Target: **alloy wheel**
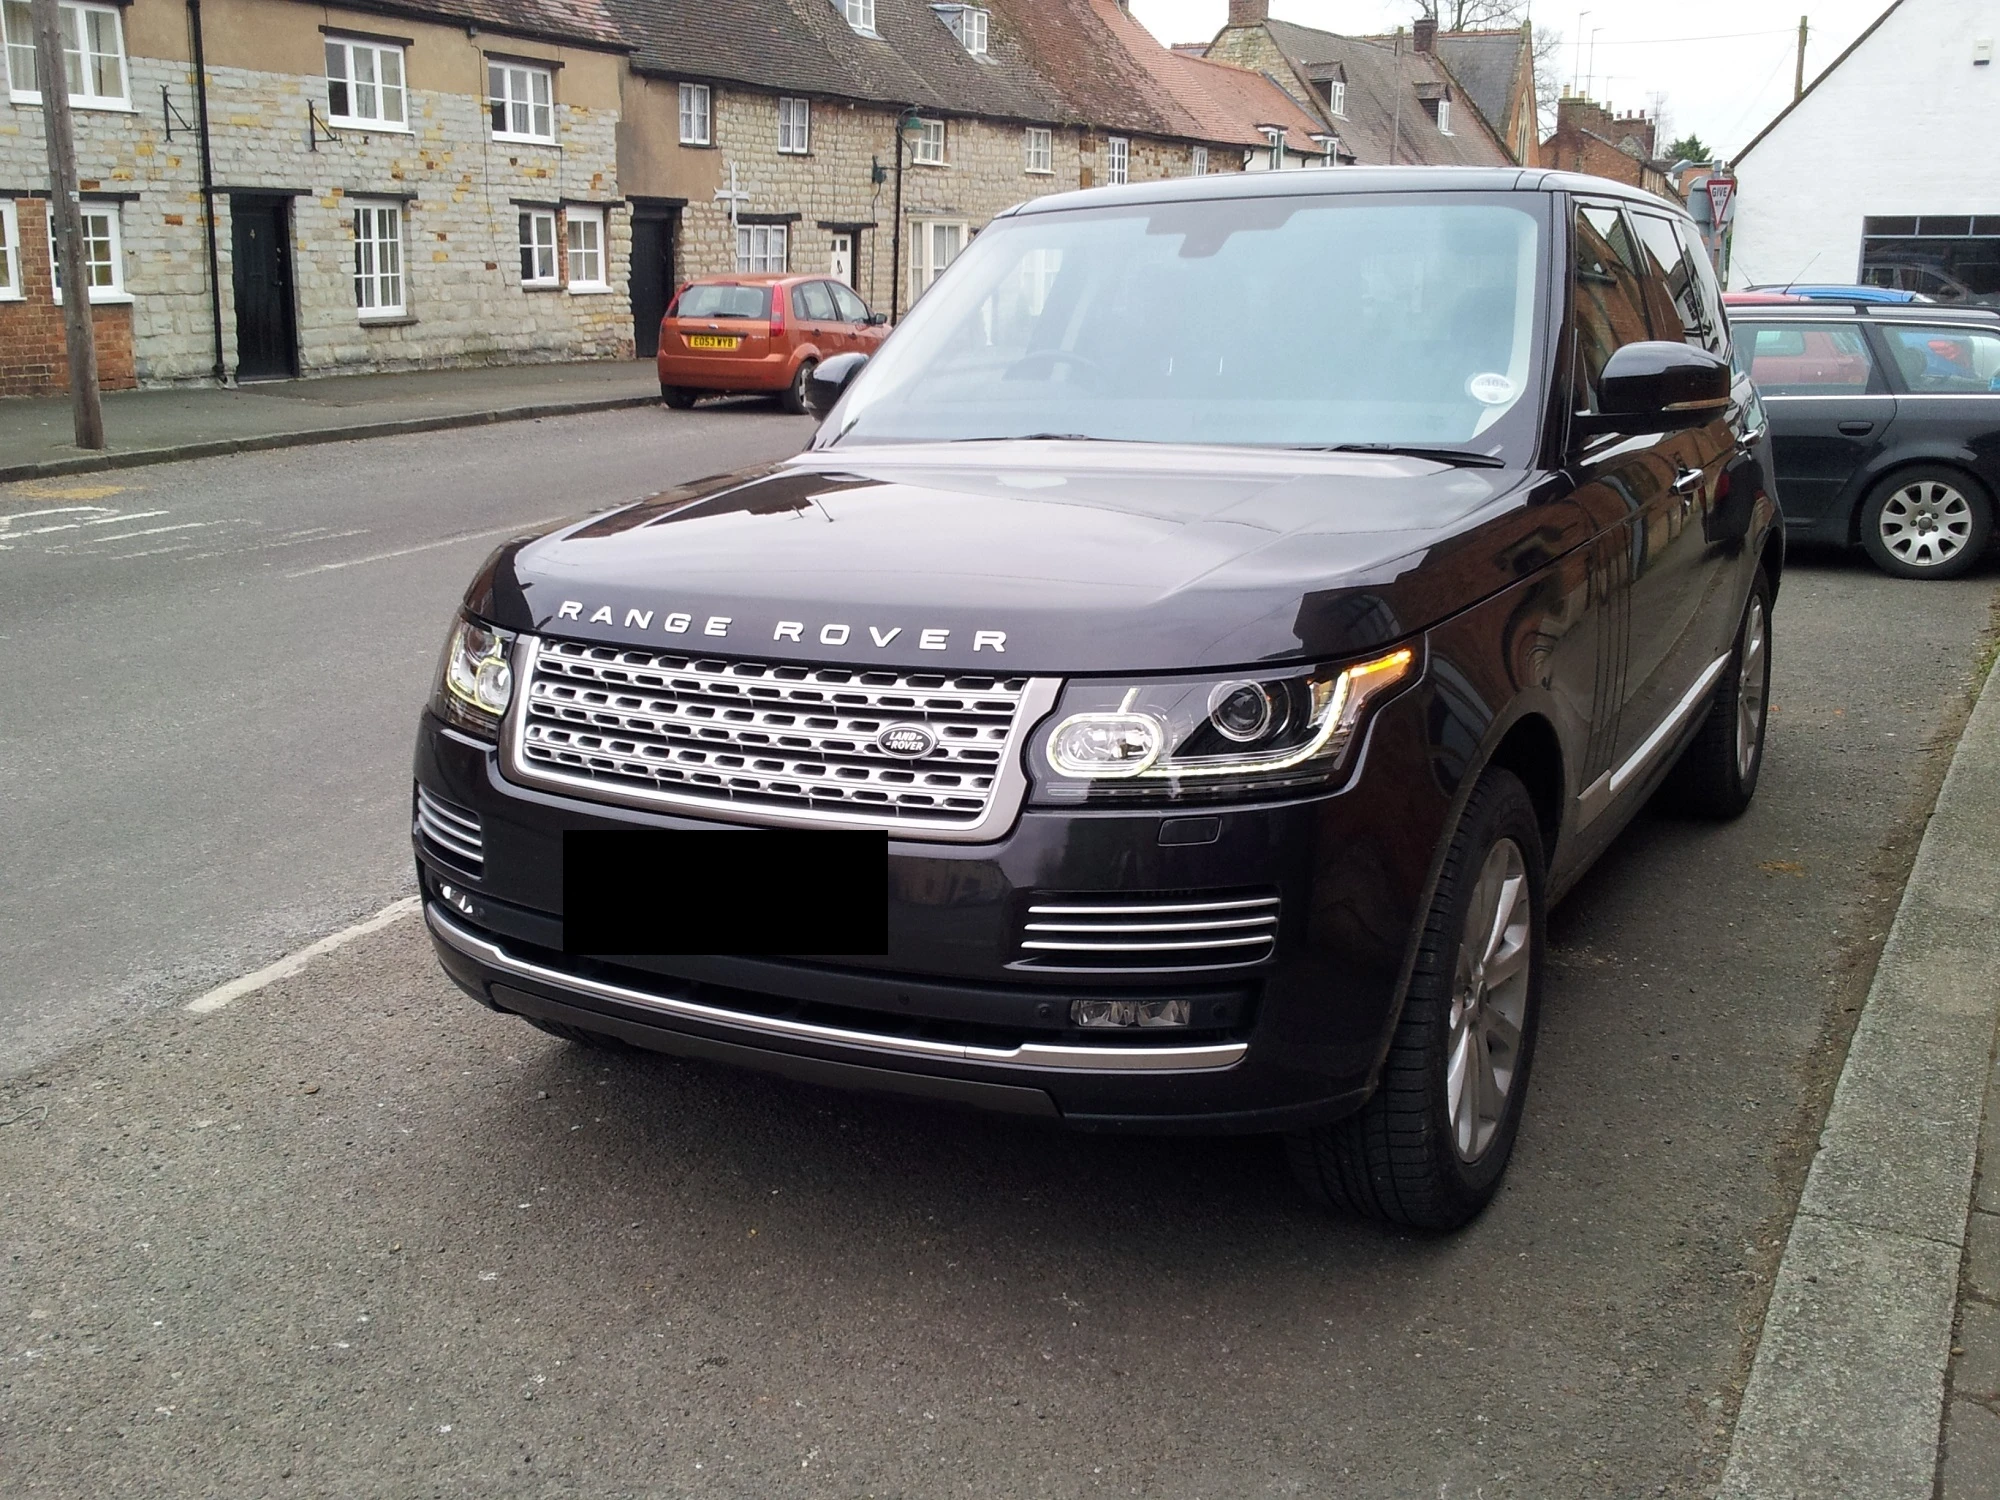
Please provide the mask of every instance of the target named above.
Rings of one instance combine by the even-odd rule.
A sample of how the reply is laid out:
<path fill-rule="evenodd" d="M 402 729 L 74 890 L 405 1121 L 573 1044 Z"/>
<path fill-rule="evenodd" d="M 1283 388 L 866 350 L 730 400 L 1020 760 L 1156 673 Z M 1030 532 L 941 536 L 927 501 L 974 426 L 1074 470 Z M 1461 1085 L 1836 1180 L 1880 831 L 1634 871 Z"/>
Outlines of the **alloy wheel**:
<path fill-rule="evenodd" d="M 1890 495 L 1883 505 L 1878 524 L 1881 541 L 1889 554 L 1913 568 L 1939 567 L 1957 557 L 1969 543 L 1974 525 L 1972 506 L 1965 494 L 1947 482 L 1926 478 L 1903 486 Z"/>
<path fill-rule="evenodd" d="M 1767 632 L 1764 602 L 1753 593 L 1745 622 L 1740 655 L 1736 726 L 1736 757 L 1739 777 L 1747 783 L 1754 769 L 1761 743 L 1760 734 L 1765 711 Z"/>
<path fill-rule="evenodd" d="M 1533 914 L 1525 861 L 1519 845 L 1504 837 L 1490 848 L 1473 889 L 1457 954 L 1446 1057 L 1448 1110 L 1454 1148 L 1462 1161 L 1478 1161 L 1498 1134 L 1519 1069 L 1529 988 Z"/>

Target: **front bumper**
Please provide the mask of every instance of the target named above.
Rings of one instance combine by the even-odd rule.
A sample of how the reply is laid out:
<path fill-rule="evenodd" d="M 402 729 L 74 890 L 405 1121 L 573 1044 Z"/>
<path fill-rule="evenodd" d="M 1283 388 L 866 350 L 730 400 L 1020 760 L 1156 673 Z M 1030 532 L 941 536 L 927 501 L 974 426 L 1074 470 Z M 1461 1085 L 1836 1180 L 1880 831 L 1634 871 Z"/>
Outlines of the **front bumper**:
<path fill-rule="evenodd" d="M 565 828 L 714 828 L 712 822 L 570 798 L 506 781 L 495 749 L 424 715 L 415 763 L 418 787 L 477 821 L 483 856 L 476 865 L 414 830 L 427 917 L 442 966 L 465 990 L 493 1008 L 607 1033 L 655 1050 L 706 1057 L 829 1084 L 942 1099 L 1093 1128 L 1215 1132 L 1281 1130 L 1337 1117 L 1366 1100 L 1394 1022 L 1399 982 L 1447 801 L 1423 768 L 1421 691 L 1393 700 L 1371 726 L 1357 773 L 1342 792 L 1300 801 L 1218 809 L 1024 811 L 1000 840 L 978 845 L 890 841 L 889 955 L 875 960 L 765 959 L 728 956 L 592 959 L 561 952 L 561 838 Z M 1058 971 L 1038 967 L 1020 946 L 1027 902 L 1050 893 L 1221 892 L 1276 891 L 1281 913 L 1275 945 L 1257 962 L 1168 972 Z M 1077 998 L 1188 998 L 1194 1023 L 1188 1031 L 1078 1032 L 1069 1022 Z"/>

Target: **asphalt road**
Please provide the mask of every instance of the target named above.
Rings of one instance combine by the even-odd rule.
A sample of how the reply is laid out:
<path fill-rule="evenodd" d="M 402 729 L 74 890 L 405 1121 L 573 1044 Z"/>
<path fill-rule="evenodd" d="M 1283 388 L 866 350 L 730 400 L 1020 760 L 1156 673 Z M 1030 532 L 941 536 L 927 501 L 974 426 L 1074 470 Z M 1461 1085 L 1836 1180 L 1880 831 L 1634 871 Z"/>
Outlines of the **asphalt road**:
<path fill-rule="evenodd" d="M 678 482 L 798 451 L 812 426 L 753 400 L 676 413 L 652 408 L 251 455 L 0 487 L 0 861 L 5 866 L 0 942 L 0 1076 L 104 1024 L 252 970 L 412 889 L 406 832 L 413 729 L 457 598 L 490 547 L 531 524 L 639 498 Z"/>
<path fill-rule="evenodd" d="M 655 1058 L 587 1053 L 476 1008 L 441 980 L 413 921 L 387 928 L 208 1018 L 155 1010 L 0 1082 L 0 1495 L 332 1495 L 1075 1496 L 1585 1497 L 1707 1494 L 1719 1473 L 1749 1348 L 1810 1145 L 1985 638 L 2000 575 L 1916 586 L 1827 556 L 1797 560 L 1779 599 L 1772 744 L 1757 805 L 1733 826 L 1642 817 L 1559 912 L 1531 1107 L 1507 1189 L 1477 1225 L 1441 1240 L 1322 1218 L 1302 1205 L 1267 1142 L 1088 1138 Z M 190 586 L 111 580 L 80 648 L 17 593 L 20 558 L 0 553 L 9 660 L 33 662 L 44 734 L 82 764 L 74 792 L 6 795 L 4 835 L 45 861 L 36 909 L 70 935 L 0 979 L 27 1010 L 54 1004 L 100 932 L 142 974 L 149 940 L 193 967 L 175 924 L 235 932 L 248 967 L 297 911 L 300 938 L 399 893 L 407 733 L 450 598 L 481 542 L 388 564 L 247 585 L 241 557 Z M 474 468 L 480 439 L 296 459 L 289 482 L 441 489 L 540 463 L 572 488 L 616 489 L 610 438 L 663 430 L 644 413 L 546 427 L 505 465 Z M 164 866 L 154 836 L 124 870 L 117 823 L 169 816 L 86 746 L 146 727 L 135 693 L 165 717 L 133 764 L 162 760 L 187 844 Z M 193 689 L 133 690 L 169 598 L 173 656 L 196 644 L 210 664 Z M 209 469 L 185 501 L 241 515 L 250 502 Z M 96 661 L 93 696 L 23 643 Z M 137 888 L 182 914 L 152 927 L 127 911 Z M 41 587 L 41 612 L 68 610 L 75 585 Z M 306 678 L 294 693 L 268 679 L 286 663 Z M 6 753 L 30 739 L 8 704 Z"/>

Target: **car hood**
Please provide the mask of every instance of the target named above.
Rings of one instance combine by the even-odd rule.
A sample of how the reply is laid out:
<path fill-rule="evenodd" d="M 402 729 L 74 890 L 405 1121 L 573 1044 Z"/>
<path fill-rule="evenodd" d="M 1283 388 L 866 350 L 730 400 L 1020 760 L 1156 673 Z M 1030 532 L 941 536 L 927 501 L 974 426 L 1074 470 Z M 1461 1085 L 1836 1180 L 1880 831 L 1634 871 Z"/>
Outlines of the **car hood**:
<path fill-rule="evenodd" d="M 1552 478 L 1388 455 L 1267 453 L 1114 444 L 1024 441 L 815 451 L 754 473 L 714 477 L 498 550 L 467 595 L 468 608 L 500 626 L 615 644 L 727 656 L 1039 673 L 1166 671 L 1349 656 L 1411 634 L 1497 590 L 1583 540 L 1584 528 Z"/>

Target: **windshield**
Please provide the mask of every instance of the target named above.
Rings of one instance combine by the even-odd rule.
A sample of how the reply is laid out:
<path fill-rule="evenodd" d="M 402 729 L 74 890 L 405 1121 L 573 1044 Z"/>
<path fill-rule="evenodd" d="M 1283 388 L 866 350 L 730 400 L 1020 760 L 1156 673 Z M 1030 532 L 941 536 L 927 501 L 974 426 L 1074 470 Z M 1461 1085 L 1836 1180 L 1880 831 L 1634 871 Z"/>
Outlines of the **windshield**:
<path fill-rule="evenodd" d="M 836 441 L 843 444 L 1056 436 L 1144 442 L 1298 446 L 1416 445 L 1524 455 L 1536 422 L 1537 319 L 1543 227 L 1541 195 L 1423 194 L 1229 199 L 1016 215 L 993 222 L 918 305 L 850 392 Z"/>

